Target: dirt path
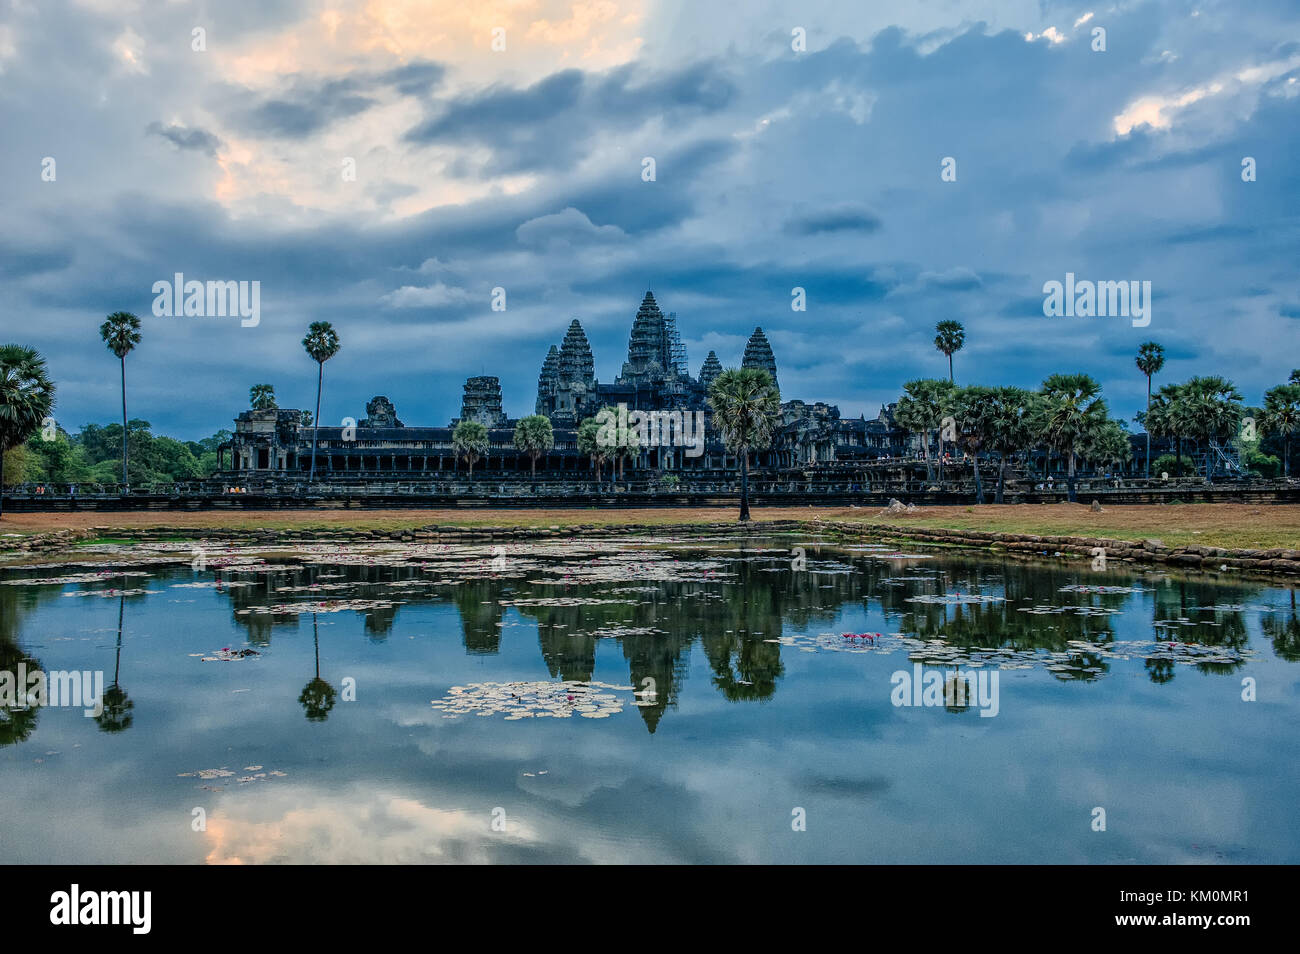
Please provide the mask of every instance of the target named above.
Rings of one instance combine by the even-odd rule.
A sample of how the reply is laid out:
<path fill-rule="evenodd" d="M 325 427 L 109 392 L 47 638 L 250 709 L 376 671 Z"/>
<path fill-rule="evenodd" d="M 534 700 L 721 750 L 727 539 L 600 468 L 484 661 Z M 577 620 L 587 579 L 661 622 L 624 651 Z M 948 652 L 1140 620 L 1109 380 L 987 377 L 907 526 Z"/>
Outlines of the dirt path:
<path fill-rule="evenodd" d="M 906 515 L 886 515 L 877 508 L 755 507 L 754 520 L 846 520 L 866 523 L 1054 535 L 1092 535 L 1134 540 L 1155 536 L 1170 546 L 1192 544 L 1242 548 L 1300 547 L 1300 505 L 1201 504 L 1113 506 L 1098 514 L 1081 504 L 1025 505 L 920 508 Z M 661 525 L 736 521 L 737 509 L 731 507 L 659 509 L 509 509 L 237 511 L 165 512 L 7 513 L 0 522 L 0 534 L 45 532 L 60 529 L 86 530 L 100 528 L 110 537 L 112 528 L 184 527 L 189 528 L 348 528 L 387 530 L 434 525 L 480 526 Z"/>

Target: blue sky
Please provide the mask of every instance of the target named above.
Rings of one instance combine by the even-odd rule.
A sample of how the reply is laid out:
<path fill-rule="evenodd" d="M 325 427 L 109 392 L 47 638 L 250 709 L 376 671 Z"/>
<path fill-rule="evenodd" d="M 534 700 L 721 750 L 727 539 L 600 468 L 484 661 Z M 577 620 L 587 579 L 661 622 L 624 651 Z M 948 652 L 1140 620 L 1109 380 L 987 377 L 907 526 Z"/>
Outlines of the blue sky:
<path fill-rule="evenodd" d="M 1300 9 L 1294 2 L 884 3 L 502 2 L 181 2 L 0 0 L 0 196 L 7 226 L 0 243 L 4 338 L 41 348 L 59 385 L 57 419 L 71 429 L 118 415 L 117 370 L 96 329 L 110 310 L 140 314 L 145 340 L 127 361 L 130 410 L 162 432 L 193 439 L 228 426 L 255 382 L 274 383 L 281 406 L 312 406 L 316 370 L 298 343 L 311 320 L 333 321 L 344 348 L 327 366 L 323 421 L 362 416 L 371 395 L 387 394 L 406 423 L 442 424 L 456 414 L 465 376 L 498 374 L 510 415 L 531 413 L 540 363 L 574 316 L 584 323 L 603 382 L 619 373 L 636 308 L 648 284 L 677 319 L 695 373 L 711 348 L 730 367 L 756 324 L 765 328 L 778 362 L 784 397 L 837 402 L 846 415 L 873 414 L 912 377 L 946 374 L 946 360 L 932 346 L 934 323 L 952 317 L 966 324 L 967 348 L 955 357 L 958 383 L 1035 385 L 1052 372 L 1082 370 L 1099 378 L 1115 411 L 1129 418 L 1145 398 L 1132 355 L 1143 340 L 1161 341 L 1170 356 L 1162 381 L 1218 372 L 1233 379 L 1253 404 L 1299 364 Z M 1082 279 L 1151 281 L 1155 299 L 1149 328 L 1123 318 L 1044 318 L 1042 285 L 1072 272 Z M 152 285 L 178 272 L 197 280 L 260 281 L 262 320 L 154 317 Z M 793 287 L 806 289 L 807 312 L 790 310 Z M 941 181 L 942 158 L 956 159 L 956 182 Z M 506 288 L 506 311 L 491 310 L 492 288 Z M 1242 158 L 1255 159 L 1256 181 L 1242 181 Z M 655 158 L 656 181 L 642 181 L 643 158 Z M 54 182 L 41 179 L 46 156 L 56 161 Z"/>

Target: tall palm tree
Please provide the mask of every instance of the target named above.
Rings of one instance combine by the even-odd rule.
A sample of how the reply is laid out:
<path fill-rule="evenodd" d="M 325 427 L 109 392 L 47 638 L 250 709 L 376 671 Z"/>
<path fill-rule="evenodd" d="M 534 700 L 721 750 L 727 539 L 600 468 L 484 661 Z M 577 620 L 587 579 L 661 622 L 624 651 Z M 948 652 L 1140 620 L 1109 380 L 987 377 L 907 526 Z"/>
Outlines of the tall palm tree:
<path fill-rule="evenodd" d="M 256 410 L 264 410 L 278 408 L 274 392 L 274 387 L 270 384 L 255 384 L 250 389 L 250 403 L 252 408 Z"/>
<path fill-rule="evenodd" d="M 1186 384 L 1186 412 L 1192 435 L 1197 441 L 1205 443 L 1205 476 L 1208 481 L 1211 475 L 1213 462 L 1211 450 L 1214 443 L 1227 441 L 1238 432 L 1243 413 L 1242 395 L 1232 382 L 1219 376 L 1206 376 L 1191 378 Z"/>
<path fill-rule="evenodd" d="M 1085 437 L 1082 448 L 1082 456 L 1093 465 L 1100 468 L 1124 463 L 1131 459 L 1132 453 L 1128 432 L 1120 421 L 1113 419 L 1107 419 Z"/>
<path fill-rule="evenodd" d="M 1076 471 L 1078 457 L 1097 429 L 1109 419 L 1105 402 L 1100 396 L 1100 385 L 1088 375 L 1080 373 L 1052 375 L 1043 382 L 1040 427 L 1041 438 L 1051 448 L 1067 459 L 1068 500 L 1076 501 Z"/>
<path fill-rule="evenodd" d="M 0 518 L 3 514 L 4 456 L 9 450 L 22 444 L 37 432 L 53 406 L 55 389 L 48 375 L 45 360 L 36 350 L 15 344 L 0 346 Z"/>
<path fill-rule="evenodd" d="M 121 366 L 122 423 L 123 424 L 122 445 L 122 481 L 124 490 L 129 491 L 126 393 L 125 388 L 125 358 L 141 340 L 140 327 L 140 319 L 132 313 L 119 311 L 109 314 L 98 330 L 107 348 L 119 358 Z"/>
<path fill-rule="evenodd" d="M 603 464 L 608 456 L 608 449 L 600 439 L 601 426 L 594 417 L 583 420 L 577 431 L 576 440 L 579 451 L 588 455 L 594 468 L 597 472 L 597 483 L 600 483 L 603 470 Z"/>
<path fill-rule="evenodd" d="M 741 498 L 739 520 L 746 523 L 750 518 L 748 496 L 748 457 L 751 450 L 764 449 L 770 445 L 779 422 L 780 400 L 775 382 L 765 369 L 751 368 L 723 370 L 714 380 L 710 388 L 708 400 L 713 412 L 713 422 L 721 431 L 727 447 L 738 456 L 741 466 Z"/>
<path fill-rule="evenodd" d="M 101 714 L 94 719 L 102 732 L 115 733 L 124 731 L 132 726 L 134 703 L 120 684 L 120 660 L 122 644 L 125 592 L 119 594 L 119 616 L 113 681 L 103 694 L 103 708 Z M 126 590 L 126 581 L 124 577 L 122 589 Z"/>
<path fill-rule="evenodd" d="M 309 481 L 314 479 L 320 412 L 320 406 L 323 381 L 323 364 L 340 350 L 340 338 L 330 323 L 323 321 L 311 322 L 307 333 L 302 342 L 304 348 L 310 357 L 318 363 L 318 387 L 313 427 L 312 453 L 309 475 Z"/>
<path fill-rule="evenodd" d="M 514 429 L 513 440 L 515 447 L 530 458 L 531 470 L 531 478 L 535 480 L 536 461 L 540 456 L 553 448 L 555 443 L 552 422 L 544 415 L 530 415 L 519 420 Z"/>
<path fill-rule="evenodd" d="M 969 386 L 956 391 L 953 401 L 952 412 L 956 426 L 957 442 L 971 457 L 975 482 L 976 504 L 985 503 L 979 465 L 979 453 L 994 441 L 996 430 L 996 408 L 993 402 L 996 393 L 995 389 L 982 386 Z"/>
<path fill-rule="evenodd" d="M 921 435 L 923 456 L 926 462 L 927 479 L 933 479 L 929 450 L 929 435 L 941 427 L 948 391 L 953 387 L 951 383 L 935 379 L 916 379 L 905 384 L 894 417 L 908 432 Z"/>
<path fill-rule="evenodd" d="M 935 347 L 948 357 L 950 369 L 950 382 L 955 383 L 952 357 L 955 352 L 961 350 L 964 344 L 965 336 L 964 326 L 959 322 L 954 320 L 945 320 L 939 322 L 936 327 Z"/>
<path fill-rule="evenodd" d="M 1140 371 L 1147 377 L 1147 397 L 1146 414 L 1150 416 L 1152 391 L 1152 377 L 1163 368 L 1165 361 L 1164 348 L 1151 340 L 1140 345 L 1136 359 L 1136 364 Z M 1151 429 L 1143 427 L 1146 432 L 1146 471 L 1148 478 L 1151 473 Z"/>
<path fill-rule="evenodd" d="M 472 480 L 472 471 L 474 464 L 486 454 L 489 446 L 489 434 L 486 426 L 479 422 L 471 420 L 461 420 L 453 430 L 452 439 L 454 451 L 465 459 L 469 466 L 469 479 Z"/>
<path fill-rule="evenodd" d="M 319 640 L 317 614 L 313 612 L 313 632 L 315 663 L 315 675 L 305 686 L 298 700 L 299 704 L 303 707 L 305 716 L 309 721 L 324 722 L 335 704 L 336 689 L 320 676 L 319 655 Z"/>
<path fill-rule="evenodd" d="M 1008 458 L 1029 448 L 1033 441 L 1036 415 L 1036 395 L 1029 391 L 1015 387 L 998 387 L 988 398 L 991 433 L 989 448 L 999 454 L 999 468 L 995 503 L 1003 504 L 1006 466 Z"/>
<path fill-rule="evenodd" d="M 1283 440 L 1283 475 L 1289 478 L 1290 438 L 1300 426 L 1300 383 L 1279 385 L 1265 392 L 1262 423 L 1265 430 L 1278 434 Z"/>
<path fill-rule="evenodd" d="M 1163 386 L 1153 395 L 1150 410 L 1143 418 L 1143 422 L 1148 432 L 1157 437 L 1173 438 L 1175 447 L 1175 464 L 1176 476 L 1181 476 L 1183 440 L 1190 430 L 1186 384 L 1169 384 Z"/>

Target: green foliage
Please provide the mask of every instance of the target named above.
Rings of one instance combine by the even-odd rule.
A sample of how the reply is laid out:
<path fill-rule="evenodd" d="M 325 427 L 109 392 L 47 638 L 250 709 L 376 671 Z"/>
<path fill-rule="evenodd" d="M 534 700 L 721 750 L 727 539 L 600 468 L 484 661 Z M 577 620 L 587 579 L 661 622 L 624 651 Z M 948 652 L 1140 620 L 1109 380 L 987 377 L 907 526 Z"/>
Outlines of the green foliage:
<path fill-rule="evenodd" d="M 1282 473 L 1282 461 L 1275 456 L 1254 451 L 1243 456 L 1243 462 L 1248 470 L 1253 473 L 1265 478 L 1276 478 Z"/>
<path fill-rule="evenodd" d="M 275 397 L 273 384 L 254 384 L 250 389 L 250 403 L 253 410 L 263 410 L 274 409 L 278 407 Z"/>
<path fill-rule="evenodd" d="M 321 364 L 333 357 L 340 349 L 341 343 L 338 335 L 331 323 L 323 321 L 311 322 L 307 333 L 302 342 L 304 348 L 311 358 Z"/>
<path fill-rule="evenodd" d="M 1167 472 L 1170 477 L 1192 475 L 1194 471 L 1192 464 L 1186 461 L 1179 462 L 1174 455 L 1166 454 L 1155 459 L 1152 465 L 1152 475 L 1158 477 Z"/>
<path fill-rule="evenodd" d="M 543 415 L 531 415 L 518 420 L 513 435 L 513 442 L 516 448 L 529 457 L 534 473 L 537 459 L 554 447 L 554 435 L 551 421 Z"/>
<path fill-rule="evenodd" d="M 728 449 L 742 455 L 750 450 L 767 448 L 771 443 L 780 421 L 780 398 L 771 375 L 766 370 L 754 368 L 726 369 L 716 377 L 711 386 L 708 399 L 713 412 L 713 423 L 721 432 Z"/>
<path fill-rule="evenodd" d="M 70 436 L 60 428 L 50 441 L 34 435 L 25 445 L 26 457 L 21 479 L 26 482 L 61 483 L 114 483 L 120 479 L 121 424 L 83 426 L 79 435 Z M 128 426 L 129 475 L 133 484 L 196 480 L 211 476 L 218 468 L 218 446 L 231 440 L 231 432 L 224 429 L 200 441 L 183 442 L 166 436 L 155 436 L 148 421 L 132 419 Z"/>
<path fill-rule="evenodd" d="M 452 439 L 455 452 L 466 460 L 469 466 L 471 477 L 473 465 L 485 455 L 489 446 L 489 436 L 487 428 L 481 423 L 474 421 L 462 420 L 456 426 L 453 432 Z"/>

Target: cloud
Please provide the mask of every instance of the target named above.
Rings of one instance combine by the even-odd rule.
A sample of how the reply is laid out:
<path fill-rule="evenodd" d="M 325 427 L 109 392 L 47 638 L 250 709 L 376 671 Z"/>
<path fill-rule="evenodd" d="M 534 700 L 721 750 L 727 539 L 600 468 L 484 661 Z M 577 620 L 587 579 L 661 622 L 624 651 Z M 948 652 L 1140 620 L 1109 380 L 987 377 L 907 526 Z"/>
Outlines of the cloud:
<path fill-rule="evenodd" d="M 597 226 L 582 212 L 569 206 L 559 213 L 536 217 L 525 222 L 516 229 L 516 236 L 521 244 L 533 247 L 540 247 L 556 243 L 575 244 L 581 242 L 614 241 L 627 237 L 622 230 L 613 225 Z"/>
<path fill-rule="evenodd" d="M 170 142 L 178 149 L 184 151 L 197 151 L 214 158 L 222 144 L 221 139 L 208 131 L 197 127 L 189 127 L 179 124 L 164 125 L 156 120 L 145 129 L 148 134 L 158 136 Z"/>
<path fill-rule="evenodd" d="M 451 287 L 439 282 L 433 285 L 425 287 L 411 286 L 403 286 L 381 297 L 381 301 L 394 308 L 433 308 L 469 302 L 472 296 L 464 289 Z"/>
<path fill-rule="evenodd" d="M 848 204 L 803 214 L 791 219 L 786 223 L 786 231 L 797 235 L 813 235 L 822 233 L 851 231 L 871 233 L 881 229 L 882 223 L 878 215 L 863 206 Z"/>

